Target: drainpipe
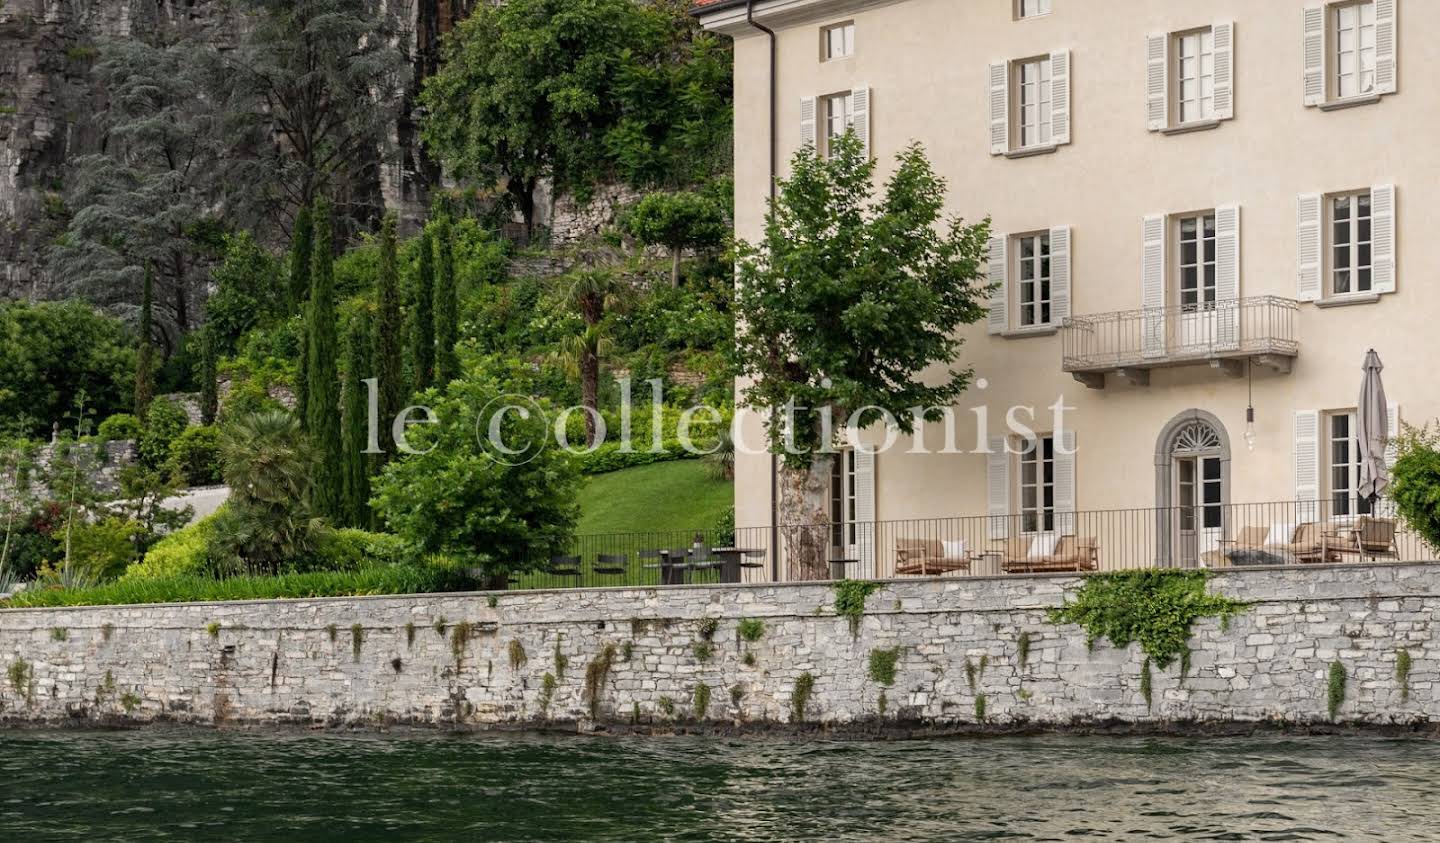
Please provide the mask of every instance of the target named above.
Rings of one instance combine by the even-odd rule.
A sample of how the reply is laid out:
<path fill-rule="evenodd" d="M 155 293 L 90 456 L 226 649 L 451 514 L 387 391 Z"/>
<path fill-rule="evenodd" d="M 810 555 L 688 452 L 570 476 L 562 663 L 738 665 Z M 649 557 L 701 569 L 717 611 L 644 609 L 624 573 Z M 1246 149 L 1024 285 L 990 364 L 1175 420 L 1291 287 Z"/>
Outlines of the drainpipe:
<path fill-rule="evenodd" d="M 768 172 L 767 177 L 769 198 L 772 204 L 776 197 L 777 156 L 777 103 L 778 95 L 777 50 L 777 39 L 774 31 L 754 19 L 754 10 L 757 0 L 747 0 L 746 13 L 746 23 L 769 37 L 769 84 L 768 107 L 769 128 L 768 145 Z M 771 555 L 772 581 L 779 581 L 778 482 L 778 456 L 772 452 L 770 466 Z"/>

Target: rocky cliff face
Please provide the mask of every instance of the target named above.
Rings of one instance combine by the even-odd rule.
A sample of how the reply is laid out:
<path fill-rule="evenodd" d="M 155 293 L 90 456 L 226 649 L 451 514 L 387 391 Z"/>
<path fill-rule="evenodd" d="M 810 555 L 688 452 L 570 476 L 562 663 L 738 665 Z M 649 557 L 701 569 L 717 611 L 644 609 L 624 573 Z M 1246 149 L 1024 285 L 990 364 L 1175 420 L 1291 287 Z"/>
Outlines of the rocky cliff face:
<path fill-rule="evenodd" d="M 107 94 L 94 84 L 89 71 L 100 42 L 130 36 L 136 21 L 152 21 L 158 15 L 163 22 L 195 33 L 203 40 L 221 47 L 234 42 L 245 24 L 226 0 L 0 0 L 0 297 L 46 298 L 50 285 L 44 269 L 43 251 L 60 231 L 58 216 L 67 163 L 75 157 L 97 151 L 100 139 L 93 117 L 104 109 Z M 438 61 L 439 38 L 473 6 L 473 0 L 386 0 L 404 27 L 416 77 L 392 136 L 399 148 L 395 165 L 385 167 L 381 189 L 388 205 L 397 209 L 408 222 L 421 217 L 428 202 L 428 187 L 439 179 L 438 169 L 421 154 L 411 106 L 420 80 L 432 73 Z"/>

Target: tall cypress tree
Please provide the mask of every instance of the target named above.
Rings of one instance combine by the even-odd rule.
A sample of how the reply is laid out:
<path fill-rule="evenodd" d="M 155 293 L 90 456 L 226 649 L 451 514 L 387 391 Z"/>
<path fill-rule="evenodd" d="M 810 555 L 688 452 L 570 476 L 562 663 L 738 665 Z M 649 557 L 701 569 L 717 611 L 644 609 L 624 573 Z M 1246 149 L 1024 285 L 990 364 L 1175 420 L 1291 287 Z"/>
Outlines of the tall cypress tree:
<path fill-rule="evenodd" d="M 415 392 L 426 389 L 433 383 L 435 362 L 433 305 L 434 299 L 434 253 L 432 233 L 428 225 L 421 234 L 418 274 L 411 311 L 412 318 L 410 334 L 411 346 L 411 368 Z"/>
<path fill-rule="evenodd" d="M 305 306 L 310 291 L 314 241 L 313 215 L 309 206 L 302 206 L 297 215 L 293 229 L 290 259 L 290 285 L 287 291 L 287 298 L 291 314 L 300 314 L 302 318 L 295 385 L 296 412 L 303 428 L 308 424 L 306 413 L 308 390 L 308 317 Z"/>
<path fill-rule="evenodd" d="M 385 216 L 381 231 L 378 285 L 378 315 L 373 372 L 378 381 L 378 413 L 384 450 L 384 438 L 395 418 L 404 407 L 406 385 L 402 383 L 402 319 L 396 249 L 396 218 L 393 212 Z"/>
<path fill-rule="evenodd" d="M 436 381 L 442 387 L 460 376 L 460 366 L 456 350 L 458 339 L 458 296 L 456 284 L 453 248 L 453 230 L 449 217 L 442 217 L 437 227 L 438 267 L 435 300 Z"/>
<path fill-rule="evenodd" d="M 307 386 L 305 412 L 306 429 L 319 460 L 314 483 L 314 508 L 318 514 L 338 520 L 342 518 L 342 452 L 337 345 L 336 310 L 334 296 L 332 226 L 329 206 L 324 201 L 317 203 L 310 294 L 307 310 Z"/>
<path fill-rule="evenodd" d="M 371 460 L 366 453 L 368 425 L 367 408 L 368 388 L 362 381 L 372 374 L 367 370 L 371 356 L 369 310 L 359 310 L 352 318 L 347 332 L 346 365 L 342 392 L 343 416 L 343 457 L 342 498 L 343 522 L 355 527 L 368 528 L 371 524 L 369 504 Z"/>
<path fill-rule="evenodd" d="M 202 351 L 200 381 L 200 408 L 203 424 L 214 424 L 218 412 L 218 384 L 217 380 L 218 354 L 216 331 L 208 324 L 201 332 Z"/>
<path fill-rule="evenodd" d="M 147 416 L 149 406 L 154 396 L 155 383 L 154 378 L 153 301 L 153 272 L 147 263 L 143 280 L 142 301 L 139 330 L 139 345 L 134 393 L 136 417 L 143 421 Z"/>

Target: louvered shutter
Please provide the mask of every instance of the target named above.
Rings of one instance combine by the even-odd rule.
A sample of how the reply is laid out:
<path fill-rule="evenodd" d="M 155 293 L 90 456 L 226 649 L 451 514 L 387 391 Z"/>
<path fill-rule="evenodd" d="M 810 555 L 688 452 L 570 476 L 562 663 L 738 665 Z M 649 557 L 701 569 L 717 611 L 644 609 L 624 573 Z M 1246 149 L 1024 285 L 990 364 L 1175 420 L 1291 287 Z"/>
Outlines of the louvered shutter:
<path fill-rule="evenodd" d="M 802 147 L 808 145 L 814 147 L 816 142 L 816 97 L 802 97 L 800 103 L 800 143 Z"/>
<path fill-rule="evenodd" d="M 871 152 L 870 138 L 871 134 L 870 105 L 871 95 L 868 87 L 852 89 L 852 114 L 854 130 L 861 143 L 864 156 L 869 159 Z"/>
<path fill-rule="evenodd" d="M 992 286 L 987 326 L 988 334 L 1003 334 L 1008 328 L 1008 273 L 1006 247 L 1007 239 L 1003 236 L 996 236 L 989 239 L 988 273 L 989 281 Z"/>
<path fill-rule="evenodd" d="M 1400 404 L 1390 402 L 1387 406 L 1387 416 L 1386 445 L 1384 455 L 1387 473 L 1392 470 L 1398 455 L 1398 440 L 1401 429 Z"/>
<path fill-rule="evenodd" d="M 1216 207 L 1216 342 L 1219 349 L 1234 349 L 1240 345 L 1240 207 L 1235 205 Z"/>
<path fill-rule="evenodd" d="M 1071 143 L 1071 119 L 1070 50 L 1050 53 L 1051 75 L 1052 142 L 1057 145 Z"/>
<path fill-rule="evenodd" d="M 1164 215 L 1146 216 L 1142 226 L 1142 355 L 1147 357 L 1162 356 L 1166 350 L 1165 282 L 1165 239 L 1166 219 Z"/>
<path fill-rule="evenodd" d="M 1233 68 L 1234 52 L 1233 48 L 1234 30 L 1234 23 L 1227 21 L 1214 24 L 1212 29 L 1214 57 L 1213 62 L 1214 77 L 1213 81 L 1214 115 L 1217 120 L 1226 120 L 1234 118 L 1233 87 Z"/>
<path fill-rule="evenodd" d="M 1074 535 L 1076 518 L 1075 435 L 1074 430 L 1063 430 L 1058 434 L 1054 455 L 1054 499 L 1056 532 L 1061 535 Z"/>
<path fill-rule="evenodd" d="M 1071 229 L 1067 226 L 1049 229 L 1051 281 L 1051 324 L 1060 325 L 1071 314 Z"/>
<path fill-rule="evenodd" d="M 987 473 L 989 537 L 993 539 L 1008 537 L 1010 498 L 1010 481 L 1009 474 L 1010 456 L 1007 451 L 1005 436 L 988 438 Z"/>
<path fill-rule="evenodd" d="M 1322 197 L 1317 194 L 1304 194 L 1299 197 L 1297 213 L 1298 230 L 1299 264 L 1297 298 L 1302 301 L 1318 301 L 1322 296 L 1323 255 L 1322 250 Z"/>
<path fill-rule="evenodd" d="M 1001 155 L 1009 151 L 1009 139 L 1008 135 L 1009 123 L 1008 107 L 1009 103 L 1009 80 L 1008 63 L 990 64 L 989 72 L 990 147 L 992 155 Z"/>
<path fill-rule="evenodd" d="M 1390 293 L 1396 290 L 1396 254 L 1395 250 L 1396 222 L 1395 189 L 1393 185 L 1379 185 L 1371 189 L 1372 237 L 1372 290 L 1376 293 Z"/>
<path fill-rule="evenodd" d="M 861 576 L 877 576 L 875 569 L 876 498 L 875 477 L 875 454 L 873 450 L 858 448 L 851 451 L 855 484 L 854 512 L 852 516 L 855 533 L 855 555 L 861 567 Z"/>
<path fill-rule="evenodd" d="M 1294 465 L 1295 497 L 1297 504 L 1297 522 L 1315 522 L 1319 515 L 1319 500 L 1321 496 L 1320 473 L 1320 413 L 1315 410 L 1302 410 L 1294 412 Z"/>
<path fill-rule="evenodd" d="M 1168 75 L 1169 63 L 1168 55 L 1170 39 L 1168 35 L 1155 35 L 1147 37 L 1147 122 L 1150 131 L 1159 131 L 1167 127 L 1169 120 Z"/>
<path fill-rule="evenodd" d="M 1303 9 L 1303 103 L 1307 106 L 1317 106 L 1325 102 L 1326 84 L 1325 77 L 1326 55 L 1326 23 L 1324 7 L 1314 6 Z"/>
<path fill-rule="evenodd" d="M 1375 91 L 1379 94 L 1389 94 L 1397 91 L 1397 55 L 1396 0 L 1375 0 L 1376 21 L 1375 34 Z"/>

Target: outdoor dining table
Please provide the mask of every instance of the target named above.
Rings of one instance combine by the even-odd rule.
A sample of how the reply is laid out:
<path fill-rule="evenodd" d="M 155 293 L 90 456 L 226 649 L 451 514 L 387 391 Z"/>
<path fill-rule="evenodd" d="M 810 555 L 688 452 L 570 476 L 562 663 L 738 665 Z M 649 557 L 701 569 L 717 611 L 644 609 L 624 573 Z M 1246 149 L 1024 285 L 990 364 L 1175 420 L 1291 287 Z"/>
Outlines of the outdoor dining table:
<path fill-rule="evenodd" d="M 661 580 L 660 585 L 678 585 L 685 584 L 692 567 L 684 561 L 685 557 L 681 555 L 678 560 L 672 559 L 672 552 L 668 550 L 660 550 L 656 552 L 660 561 L 655 564 L 645 564 L 644 568 L 653 570 L 659 568 Z"/>
<path fill-rule="evenodd" d="M 722 560 L 722 564 L 720 568 L 720 583 L 742 583 L 744 568 L 762 568 L 764 563 L 743 561 L 747 557 L 763 557 L 765 551 L 761 549 L 730 547 L 712 548 L 710 553 Z"/>

